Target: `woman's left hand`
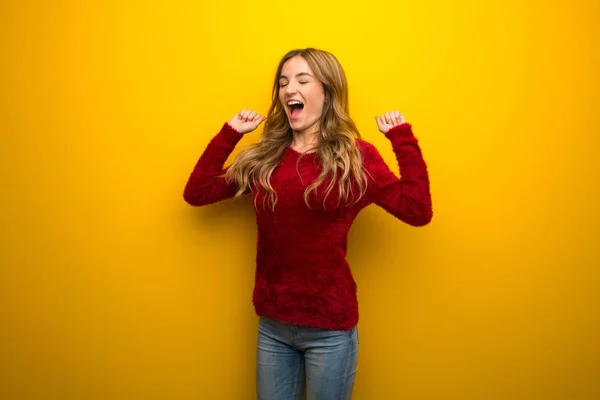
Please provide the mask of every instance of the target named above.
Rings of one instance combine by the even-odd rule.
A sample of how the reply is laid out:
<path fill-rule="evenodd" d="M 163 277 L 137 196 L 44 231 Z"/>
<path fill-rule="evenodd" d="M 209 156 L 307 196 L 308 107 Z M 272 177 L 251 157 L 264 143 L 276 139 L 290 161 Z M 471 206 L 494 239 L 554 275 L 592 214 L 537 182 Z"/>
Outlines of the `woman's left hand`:
<path fill-rule="evenodd" d="M 403 115 L 398 111 L 391 111 L 379 116 L 375 117 L 378 125 L 379 131 L 385 134 L 392 128 L 407 122 Z"/>

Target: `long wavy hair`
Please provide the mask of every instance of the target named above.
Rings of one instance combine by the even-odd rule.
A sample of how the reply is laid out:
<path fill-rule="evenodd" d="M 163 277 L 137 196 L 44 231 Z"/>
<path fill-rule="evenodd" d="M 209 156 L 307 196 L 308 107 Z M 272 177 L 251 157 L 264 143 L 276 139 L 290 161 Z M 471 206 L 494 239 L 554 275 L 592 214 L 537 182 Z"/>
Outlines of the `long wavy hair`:
<path fill-rule="evenodd" d="M 258 142 L 241 152 L 224 175 L 228 183 L 235 182 L 239 188 L 236 197 L 246 192 L 261 188 L 267 193 L 262 202 L 266 199 L 273 210 L 277 200 L 277 194 L 270 183 L 271 176 L 285 150 L 292 144 L 293 134 L 284 108 L 279 98 L 280 85 L 279 80 L 284 64 L 293 57 L 300 56 L 304 58 L 317 78 L 323 85 L 325 96 L 323 110 L 319 123 L 318 143 L 315 148 L 322 165 L 320 175 L 304 192 L 304 200 L 308 207 L 312 208 L 309 202 L 309 194 L 328 181 L 323 200 L 323 204 L 336 185 L 338 190 L 338 207 L 341 199 L 348 205 L 358 202 L 365 192 L 367 185 L 367 177 L 363 169 L 362 158 L 354 139 L 361 136 L 349 114 L 348 89 L 345 72 L 335 56 L 329 52 L 313 48 L 291 50 L 283 56 L 278 66 L 272 91 L 272 103 L 269 109 L 261 138 Z"/>

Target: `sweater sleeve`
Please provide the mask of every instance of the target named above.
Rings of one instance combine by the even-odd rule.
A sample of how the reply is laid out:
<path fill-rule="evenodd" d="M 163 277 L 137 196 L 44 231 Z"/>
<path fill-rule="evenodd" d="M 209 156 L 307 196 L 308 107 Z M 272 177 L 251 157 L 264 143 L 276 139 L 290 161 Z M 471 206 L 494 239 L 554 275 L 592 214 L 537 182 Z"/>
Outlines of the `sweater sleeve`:
<path fill-rule="evenodd" d="M 235 183 L 227 183 L 224 177 L 220 176 L 228 169 L 223 167 L 236 145 L 242 138 L 243 134 L 235 130 L 226 122 L 219 132 L 209 143 L 197 162 L 193 170 L 190 175 L 184 190 L 183 196 L 185 201 L 192 206 L 201 206 L 211 204 L 234 196 L 238 189 Z"/>
<path fill-rule="evenodd" d="M 400 171 L 400 179 L 392 172 L 374 146 L 365 142 L 364 159 L 369 178 L 369 185 L 368 192 L 370 200 L 400 220 L 412 226 L 420 226 L 428 224 L 432 217 L 432 205 L 430 191 L 430 184 L 426 165 L 416 138 L 409 123 L 404 123 L 391 129 L 386 133 L 386 137 L 391 141 Z"/>

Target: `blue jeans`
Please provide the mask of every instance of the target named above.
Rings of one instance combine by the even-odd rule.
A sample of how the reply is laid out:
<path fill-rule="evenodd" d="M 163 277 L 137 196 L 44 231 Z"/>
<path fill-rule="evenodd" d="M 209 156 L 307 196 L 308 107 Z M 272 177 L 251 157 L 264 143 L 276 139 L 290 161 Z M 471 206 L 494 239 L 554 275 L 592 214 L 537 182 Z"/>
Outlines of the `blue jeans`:
<path fill-rule="evenodd" d="M 306 400 L 342 400 L 351 399 L 358 359 L 358 332 L 356 326 L 349 330 L 329 330 L 301 326 L 285 323 L 261 316 L 259 323 L 259 329 L 257 351 L 257 394 L 259 400 L 301 400 L 306 382 Z"/>

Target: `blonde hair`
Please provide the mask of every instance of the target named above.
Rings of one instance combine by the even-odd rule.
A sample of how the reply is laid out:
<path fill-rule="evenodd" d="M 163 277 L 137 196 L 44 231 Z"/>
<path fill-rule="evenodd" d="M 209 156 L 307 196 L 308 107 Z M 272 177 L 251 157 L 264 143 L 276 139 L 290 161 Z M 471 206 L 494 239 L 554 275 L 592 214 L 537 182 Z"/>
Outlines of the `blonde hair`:
<path fill-rule="evenodd" d="M 278 66 L 272 91 L 272 103 L 269 109 L 260 141 L 240 153 L 224 175 L 229 183 L 235 182 L 239 188 L 236 197 L 253 188 L 261 188 L 266 191 L 269 204 L 273 210 L 277 199 L 277 194 L 270 183 L 271 176 L 285 150 L 292 143 L 293 135 L 284 108 L 279 99 L 279 78 L 284 64 L 293 57 L 300 56 L 304 58 L 317 78 L 323 85 L 325 96 L 323 111 L 319 124 L 319 138 L 316 151 L 321 161 L 322 167 L 320 175 L 305 191 L 304 196 L 305 203 L 311 208 L 308 200 L 311 192 L 316 190 L 326 179 L 331 178 L 326 190 L 323 203 L 337 184 L 339 199 L 344 199 L 347 204 L 354 204 L 364 195 L 367 185 L 367 179 L 363 168 L 361 155 L 354 138 L 361 136 L 349 114 L 348 97 L 348 88 L 344 70 L 334 55 L 326 51 L 310 48 L 293 50 L 284 55 Z"/>

